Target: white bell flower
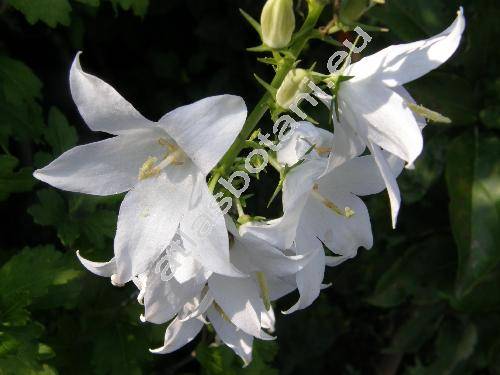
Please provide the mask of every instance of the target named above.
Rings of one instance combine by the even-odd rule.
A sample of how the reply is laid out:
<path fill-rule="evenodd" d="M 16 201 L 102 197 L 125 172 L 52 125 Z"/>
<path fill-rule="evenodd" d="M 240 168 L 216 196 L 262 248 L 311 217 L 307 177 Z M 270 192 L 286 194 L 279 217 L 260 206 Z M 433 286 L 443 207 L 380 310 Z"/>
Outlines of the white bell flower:
<path fill-rule="evenodd" d="M 167 114 L 156 123 L 146 119 L 109 85 L 100 79 L 83 71 L 77 54 L 70 73 L 70 85 L 73 98 L 84 120 L 92 130 L 105 132 L 116 136 L 105 140 L 73 148 L 42 169 L 36 170 L 33 176 L 63 190 L 99 195 L 110 195 L 128 191 L 121 205 L 114 245 L 114 260 L 104 264 L 91 264 L 94 269 L 107 270 L 113 263 L 116 271 L 111 280 L 116 284 L 124 284 L 137 275 L 144 273 L 171 241 L 178 230 L 187 249 L 207 270 L 233 276 L 240 275 L 229 262 L 228 237 L 222 212 L 207 186 L 206 177 L 232 143 L 243 126 L 246 116 L 246 107 L 241 97 L 225 95 L 206 98 L 192 104 L 178 108 Z"/>
<path fill-rule="evenodd" d="M 184 304 L 180 309 L 178 304 L 174 304 L 178 310 L 178 314 L 166 330 L 164 345 L 151 352 L 163 354 L 172 352 L 192 340 L 201 329 L 206 319 L 211 323 L 220 339 L 240 356 L 246 365 L 250 362 L 253 337 L 265 340 L 275 339 L 263 330 L 273 332 L 275 319 L 273 310 L 269 303 L 296 289 L 296 286 L 292 278 L 308 264 L 315 254 L 290 256 L 248 232 L 244 237 L 240 235 L 231 219 L 226 219 L 231 238 L 230 253 L 232 263 L 249 277 L 230 277 L 213 273 L 197 296 L 188 298 L 186 293 L 181 293 L 185 298 Z M 168 313 L 172 312 L 164 301 L 173 299 L 168 292 L 159 296 L 162 300 L 156 302 L 165 306 Z M 147 312 L 148 302 L 145 298 L 144 303 Z M 185 283 L 182 287 L 186 290 L 190 288 Z M 161 285 L 154 285 L 155 288 L 161 289 Z M 145 296 L 152 292 L 146 291 Z"/>
<path fill-rule="evenodd" d="M 353 64 L 349 65 L 342 74 L 352 78 L 339 84 L 337 100 L 341 123 L 335 121 L 336 145 L 332 146 L 339 155 L 345 149 L 360 155 L 367 146 L 374 157 L 386 184 L 391 204 L 392 225 L 395 226 L 400 204 L 400 193 L 394 177 L 381 152 L 381 148 L 406 161 L 410 167 L 422 151 L 423 143 L 420 118 L 414 114 L 408 104 L 413 102 L 403 85 L 416 79 L 437 68 L 448 60 L 458 48 L 465 25 L 465 19 L 461 7 L 456 19 L 445 31 L 428 39 L 410 43 L 390 46 Z M 330 108 L 331 97 L 322 98 Z"/>
<path fill-rule="evenodd" d="M 278 152 L 278 161 L 284 165 L 292 166 L 304 158 L 305 153 L 314 146 L 303 162 L 291 170 L 285 177 L 282 194 L 283 208 L 283 216 L 265 223 L 251 223 L 243 225 L 239 230 L 245 234 L 250 233 L 278 247 L 294 250 L 297 255 L 314 254 L 309 262 L 296 276 L 297 285 L 301 296 L 297 304 L 286 312 L 291 312 L 308 306 L 318 295 L 321 288 L 325 264 L 333 266 L 355 256 L 359 247 L 370 249 L 373 243 L 370 219 L 366 206 L 358 196 L 375 194 L 385 190 L 385 185 L 373 156 L 353 157 L 333 167 L 336 163 L 335 157 L 329 159 L 329 155 L 335 152 L 329 148 L 335 143 L 334 135 L 307 122 L 301 122 L 290 137 Z M 390 167 L 393 176 L 397 176 L 403 168 L 403 162 L 395 156 L 384 154 L 384 159 Z M 336 255 L 326 257 L 323 251 L 323 244 Z"/>

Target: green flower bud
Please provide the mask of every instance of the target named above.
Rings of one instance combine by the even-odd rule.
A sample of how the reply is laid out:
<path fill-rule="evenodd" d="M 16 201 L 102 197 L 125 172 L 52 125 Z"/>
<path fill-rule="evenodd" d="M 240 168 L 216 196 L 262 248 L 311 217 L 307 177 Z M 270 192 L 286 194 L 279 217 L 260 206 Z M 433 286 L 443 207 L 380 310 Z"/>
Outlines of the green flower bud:
<path fill-rule="evenodd" d="M 309 78 L 308 80 L 309 73 L 307 70 L 301 69 L 293 69 L 289 71 L 278 90 L 276 96 L 276 101 L 279 106 L 283 108 L 288 109 L 294 102 L 296 96 L 302 93 L 307 93 L 311 91 L 308 86 Z"/>
<path fill-rule="evenodd" d="M 384 4 L 384 0 L 343 0 L 340 11 L 340 17 L 341 21 L 346 23 L 351 24 L 355 22 L 371 7 L 376 4 Z"/>
<path fill-rule="evenodd" d="M 261 15 L 261 19 L 262 37 L 264 44 L 272 48 L 277 49 L 285 47 L 290 43 L 295 27 L 295 19 L 293 7 L 293 0 L 268 0 L 264 6 Z"/>

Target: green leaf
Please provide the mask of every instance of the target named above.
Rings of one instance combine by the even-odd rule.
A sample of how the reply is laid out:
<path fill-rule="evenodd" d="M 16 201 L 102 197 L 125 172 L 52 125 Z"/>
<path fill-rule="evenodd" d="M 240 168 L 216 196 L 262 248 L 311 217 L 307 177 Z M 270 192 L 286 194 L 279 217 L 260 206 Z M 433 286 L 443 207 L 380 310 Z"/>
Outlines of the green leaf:
<path fill-rule="evenodd" d="M 449 245 L 449 238 L 444 236 L 434 236 L 411 246 L 403 255 L 399 257 L 385 273 L 378 280 L 373 294 L 368 298 L 368 302 L 379 307 L 390 308 L 400 305 L 410 297 L 414 297 L 416 302 L 425 304 L 436 301 L 442 297 L 441 293 L 445 293 L 450 289 L 449 280 L 453 278 L 455 266 L 453 260 L 453 250 Z"/>
<path fill-rule="evenodd" d="M 98 7 L 100 4 L 100 0 L 75 0 L 77 1 L 84 4 L 95 7 Z"/>
<path fill-rule="evenodd" d="M 500 139 L 491 137 L 482 137 L 475 131 L 466 133 L 454 140 L 450 147 L 448 154 L 446 175 L 450 200 L 450 219 L 454 236 L 458 249 L 459 263 L 456 287 L 456 295 L 459 300 L 488 278 L 500 262 L 500 200 Z"/>
<path fill-rule="evenodd" d="M 493 106 L 485 109 L 480 112 L 480 118 L 483 124 L 487 127 L 495 129 L 500 129 L 500 106 Z"/>
<path fill-rule="evenodd" d="M 33 218 L 36 223 L 43 226 L 51 226 L 56 228 L 58 236 L 64 246 L 73 246 L 76 240 L 80 238 L 83 234 L 89 243 L 98 248 L 104 248 L 106 239 L 113 239 L 116 227 L 117 215 L 114 211 L 99 207 L 100 204 L 107 204 L 108 200 L 91 196 L 75 195 L 70 195 L 70 199 L 67 203 L 62 195 L 53 189 L 43 189 L 37 192 L 39 203 L 35 204 L 28 208 L 28 212 Z M 109 202 L 114 203 L 112 198 Z"/>
<path fill-rule="evenodd" d="M 38 0 L 34 1 L 28 0 L 6 0 L 10 5 L 24 14 L 27 20 L 30 24 L 34 24 L 39 21 L 46 23 L 50 27 L 54 28 L 59 24 L 67 26 L 70 24 L 70 18 L 71 6 L 67 0 Z"/>
<path fill-rule="evenodd" d="M 5 56 L 0 56 L 0 144 L 6 148 L 8 138 L 12 133 L 18 139 L 29 141 L 37 141 L 41 134 L 43 129 L 43 121 L 42 110 L 38 102 L 41 97 L 41 89 L 42 85 L 40 81 L 27 66 L 23 63 Z"/>
<path fill-rule="evenodd" d="M 48 127 L 44 134 L 44 138 L 51 147 L 54 155 L 58 156 L 69 149 L 75 146 L 77 142 L 77 134 L 75 128 L 69 125 L 68 121 L 62 112 L 55 107 L 52 107 L 49 112 L 48 119 Z"/>
<path fill-rule="evenodd" d="M 22 62 L 5 56 L 0 56 L 0 88 L 3 95 L 9 104 L 21 104 L 26 101 L 38 99 L 41 99 L 41 93 L 42 83 L 32 71 L 31 69 Z"/>
<path fill-rule="evenodd" d="M 224 345 L 208 345 L 202 342 L 196 347 L 196 358 L 202 367 L 202 374 L 211 375 L 235 375 L 239 374 L 260 375 L 277 375 L 279 371 L 269 366 L 277 353 L 278 348 L 276 344 L 272 342 L 254 341 L 252 355 L 252 362 L 247 367 L 242 368 L 243 363 L 230 348 Z"/>
<path fill-rule="evenodd" d="M 454 0 L 446 2 L 446 7 L 439 1 L 416 0 L 409 2 L 402 0 L 392 0 L 386 2 L 383 6 L 375 7 L 369 11 L 369 15 L 381 22 L 385 26 L 401 40 L 408 41 L 413 41 L 437 34 L 446 28 L 454 17 L 454 13 L 460 4 L 460 3 Z"/>
<path fill-rule="evenodd" d="M 39 375 L 55 375 L 56 371 L 46 364 L 40 362 L 48 358 L 45 354 L 51 350 L 47 345 L 37 342 L 45 329 L 41 324 L 31 321 L 28 325 L 20 327 L 15 327 L 5 326 L 0 328 L 0 374 L 5 375 L 9 374 L 16 375 L 20 374 Z"/>
<path fill-rule="evenodd" d="M 133 13 L 137 16 L 143 17 L 146 15 L 149 5 L 149 0 L 111 0 L 112 3 L 115 8 L 119 5 L 122 9 L 128 11 L 126 10 L 132 9 Z"/>
<path fill-rule="evenodd" d="M 68 212 L 66 203 L 60 194 L 51 189 L 44 189 L 37 192 L 37 196 L 40 203 L 29 207 L 28 212 L 33 218 L 36 223 L 43 226 L 52 226 L 57 229 L 58 237 L 64 245 L 71 245 L 79 237 L 80 233 L 79 227 L 75 223 L 68 219 Z"/>
<path fill-rule="evenodd" d="M 440 323 L 443 316 L 444 310 L 443 304 L 433 304 L 428 306 L 416 307 L 408 318 L 398 329 L 392 340 L 390 348 L 384 350 L 384 352 L 391 353 L 415 353 L 434 335 Z"/>
<path fill-rule="evenodd" d="M 0 155 L 0 201 L 7 199 L 11 193 L 31 191 L 36 182 L 32 176 L 32 169 L 27 167 L 22 168 L 18 171 L 15 171 L 19 161 L 14 157 L 9 155 Z"/>
<path fill-rule="evenodd" d="M 39 301 L 51 291 L 51 295 L 57 293 L 59 287 L 65 285 L 74 280 L 82 274 L 81 270 L 73 268 L 74 262 L 74 257 L 65 255 L 57 251 L 51 246 L 45 246 L 34 248 L 26 248 L 14 256 L 0 268 L 0 319 L 4 324 L 8 322 L 13 325 L 21 325 L 26 324 L 29 314 L 26 309 L 30 305 Z"/>
<path fill-rule="evenodd" d="M 415 168 L 412 170 L 406 170 L 400 177 L 398 181 L 402 194 L 406 203 L 413 203 L 421 200 L 441 176 L 444 170 L 446 155 L 445 156 L 447 138 L 442 134 L 438 134 L 433 137 L 426 139 L 424 150 L 422 154 L 415 163 Z"/>
<path fill-rule="evenodd" d="M 425 367 L 423 374 L 437 375 L 446 374 L 455 374 L 462 373 L 464 374 L 473 373 L 463 369 L 466 360 L 471 357 L 477 344 L 478 338 L 477 330 L 475 326 L 471 324 L 464 325 L 458 322 L 447 321 L 441 328 L 435 344 L 436 360 L 429 365 Z"/>

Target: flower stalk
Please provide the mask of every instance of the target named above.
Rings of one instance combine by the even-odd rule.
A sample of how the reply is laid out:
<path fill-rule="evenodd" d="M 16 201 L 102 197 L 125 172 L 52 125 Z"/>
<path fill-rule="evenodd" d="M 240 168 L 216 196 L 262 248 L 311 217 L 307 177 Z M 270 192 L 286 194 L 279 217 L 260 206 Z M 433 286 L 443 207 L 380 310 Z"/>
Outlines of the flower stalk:
<path fill-rule="evenodd" d="M 211 180 L 217 180 L 228 173 L 234 161 L 240 152 L 245 146 L 245 142 L 269 108 L 270 94 L 266 92 L 262 97 L 248 116 L 242 130 L 222 159 L 220 163 L 220 167 L 215 170 L 209 183 L 209 186 L 215 188 L 215 184 Z M 313 37 L 312 32 L 325 6 L 324 2 L 310 1 L 308 14 L 301 28 L 298 33 L 300 36 L 294 43 L 290 50 L 291 53 L 285 57 L 279 67 L 271 84 L 273 88 L 278 89 L 288 73 L 293 68 L 296 61 L 309 39 Z"/>

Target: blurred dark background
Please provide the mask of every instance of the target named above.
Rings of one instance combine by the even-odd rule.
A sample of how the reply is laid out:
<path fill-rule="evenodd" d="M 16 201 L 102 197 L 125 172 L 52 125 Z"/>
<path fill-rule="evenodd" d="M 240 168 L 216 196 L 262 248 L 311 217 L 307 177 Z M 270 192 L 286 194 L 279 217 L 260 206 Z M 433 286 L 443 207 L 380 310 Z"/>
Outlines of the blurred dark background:
<path fill-rule="evenodd" d="M 358 257 L 328 272 L 325 281 L 333 283 L 310 308 L 286 317 L 278 313 L 295 302 L 295 293 L 285 298 L 275 307 L 278 317 L 276 342 L 255 343 L 254 362 L 246 370 L 228 348 L 210 346 L 212 336 L 209 331 L 181 350 L 165 356 L 152 356 L 147 349 L 161 345 L 165 327 L 139 323 L 140 307 L 135 300 L 134 287 L 113 288 L 108 281 L 83 272 L 73 253 L 77 249 L 93 260 L 109 259 L 120 197 L 98 198 L 56 191 L 30 177 L 33 171 L 73 146 L 101 139 L 103 135 L 91 132 L 80 118 L 69 93 L 68 72 L 77 51 L 82 51 L 82 68 L 110 83 L 146 117 L 155 120 L 173 108 L 207 96 L 226 93 L 243 96 L 250 110 L 263 93 L 252 74 L 271 80 L 272 69 L 256 61 L 257 54 L 244 50 L 259 44 L 258 37 L 237 11 L 240 7 L 258 19 L 264 1 L 246 0 L 0 0 L 0 212 L 2 216 L 0 243 L 0 374 L 171 374 L 175 373 L 242 374 L 500 374 L 500 233 L 500 141 L 499 12 L 497 0 L 415 0 L 391 0 L 370 10 L 359 22 L 391 29 L 388 33 L 373 32 L 367 54 L 391 44 L 431 37 L 452 23 L 459 5 L 463 5 L 468 24 L 460 50 L 444 67 L 407 86 L 418 102 L 453 119 L 452 125 L 429 125 L 425 130 L 426 147 L 414 170 L 405 172 L 399 180 L 404 202 L 396 231 L 390 228 L 389 204 L 384 194 L 367 200 L 376 243 L 371 251 L 360 250 Z M 264 208 L 274 189 L 271 173 L 253 184 L 249 212 L 270 217 L 280 214 L 279 198 L 268 211 Z M 302 67 L 316 61 L 322 71 L 334 48 L 315 40 L 305 51 Z M 321 21 L 325 25 L 332 16 L 328 8 Z M 295 1 L 299 13 L 305 9 L 302 1 Z M 270 126 L 270 119 L 264 119 L 261 126 Z M 313 113 L 320 119 L 326 113 Z"/>

